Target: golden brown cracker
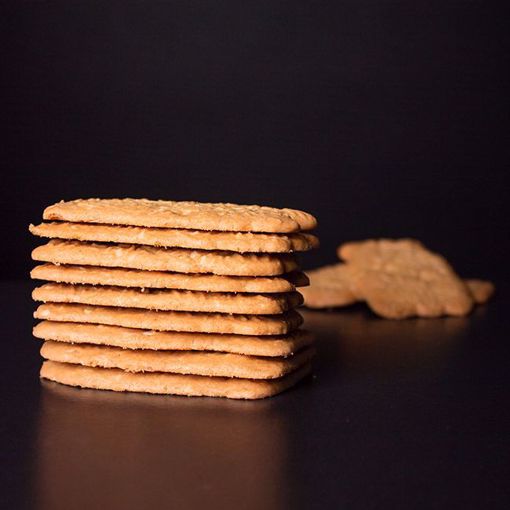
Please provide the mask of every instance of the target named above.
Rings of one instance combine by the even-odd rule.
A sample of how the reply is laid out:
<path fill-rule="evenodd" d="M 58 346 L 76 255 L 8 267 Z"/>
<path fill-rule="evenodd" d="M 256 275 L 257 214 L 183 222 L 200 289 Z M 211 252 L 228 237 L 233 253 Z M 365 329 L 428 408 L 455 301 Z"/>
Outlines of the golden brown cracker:
<path fill-rule="evenodd" d="M 171 394 L 175 395 L 225 397 L 239 399 L 257 399 L 273 396 L 293 386 L 310 372 L 311 368 L 310 363 L 283 378 L 270 380 L 255 380 L 185 375 L 162 373 L 131 373 L 117 369 L 94 368 L 49 361 L 42 364 L 40 377 L 64 384 L 86 388 L 161 394 Z"/>
<path fill-rule="evenodd" d="M 319 247 L 318 237 L 308 233 L 276 234 L 267 234 L 247 232 L 229 232 L 158 228 L 135 227 L 129 226 L 60 222 L 51 222 L 38 225 L 30 225 L 29 229 L 32 234 L 43 237 L 82 241 L 107 242 L 147 245 L 159 247 L 175 247 L 192 249 L 230 251 L 245 253 L 282 253 L 300 251 L 306 251 Z"/>
<path fill-rule="evenodd" d="M 475 279 L 466 279 L 465 282 L 476 304 L 484 304 L 491 298 L 495 291 L 495 287 L 493 283 L 489 281 L 485 280 Z"/>
<path fill-rule="evenodd" d="M 324 308 L 339 307 L 349 305 L 358 301 L 353 282 L 352 271 L 348 265 L 344 264 L 333 264 L 305 272 L 310 280 L 310 286 L 300 291 L 304 299 L 305 305 L 310 308 Z"/>
<path fill-rule="evenodd" d="M 234 315 L 214 313 L 162 311 L 143 310 L 134 308 L 121 308 L 72 304 L 43 304 L 38 307 L 34 314 L 34 318 L 56 321 L 101 324 L 135 328 L 150 329 L 160 331 L 171 331 L 236 334 L 253 336 L 266 335 L 285 335 L 295 330 L 302 324 L 303 320 L 300 314 L 294 310 L 277 315 L 260 316 L 256 315 Z"/>
<path fill-rule="evenodd" d="M 45 341 L 41 348 L 41 356 L 47 360 L 93 367 L 108 368 L 117 368 L 130 372 L 162 372 L 195 375 L 255 379 L 274 379 L 282 377 L 292 372 L 311 360 L 314 354 L 314 350 L 311 346 L 292 356 L 285 358 L 269 358 L 228 353 L 208 352 L 136 350 L 107 346 L 98 346 L 83 344 L 71 344 L 59 342 Z"/>
<path fill-rule="evenodd" d="M 67 322 L 42 321 L 33 328 L 34 336 L 41 339 L 70 343 L 83 344 L 106 345 L 128 349 L 209 351 L 270 357 L 288 356 L 313 343 L 314 337 L 310 332 L 299 329 L 286 335 L 276 336 L 257 336 L 207 333 L 196 333 L 148 330 L 96 324 L 86 324 Z"/>
<path fill-rule="evenodd" d="M 171 271 L 181 273 L 210 273 L 220 275 L 245 276 L 272 276 L 284 274 L 298 269 L 298 265 L 294 256 L 290 254 L 242 254 L 231 252 L 189 250 L 178 248 L 160 248 L 138 245 L 111 245 L 73 241 L 51 240 L 46 244 L 33 249 L 32 256 L 33 260 L 62 264 L 86 265 L 108 267 L 119 267 L 135 269 L 163 271 Z"/>
<path fill-rule="evenodd" d="M 44 220 L 59 220 L 63 221 L 152 227 L 175 228 L 217 231 L 278 233 L 287 233 L 314 229 L 317 224 L 316 219 L 306 212 L 290 209 L 281 209 L 251 205 L 241 205 L 225 203 L 215 203 L 183 202 L 125 198 L 127 199 L 80 199 L 66 202 L 62 201 L 46 208 L 43 215 Z"/>
<path fill-rule="evenodd" d="M 343 259 L 356 268 L 355 281 L 355 289 L 375 313 L 387 318 L 400 319 L 413 316 L 434 317 L 445 315 L 466 315 L 472 309 L 473 301 L 466 286 L 442 256 L 428 251 L 420 242 L 410 239 L 393 240 L 383 239 L 348 243 L 339 247 L 339 254 Z"/>
<path fill-rule="evenodd" d="M 61 265 L 47 263 L 35 267 L 31 272 L 31 278 L 62 283 L 101 285 L 109 285 L 127 287 L 192 290 L 197 291 L 220 292 L 269 293 L 277 293 L 294 292 L 296 288 L 308 285 L 308 279 L 303 272 L 294 272 L 278 276 L 264 277 L 235 276 L 204 274 L 192 274 L 119 268 L 108 268 L 93 266 Z"/>
<path fill-rule="evenodd" d="M 214 312 L 234 314 L 257 314 L 264 315 L 279 314 L 299 306 L 304 300 L 299 292 L 276 294 L 258 294 L 224 293 L 180 290 L 139 289 L 110 286 L 75 285 L 70 284 L 48 283 L 33 290 L 32 296 L 35 301 L 62 303 L 79 303 L 79 304 L 163 310 L 198 312 Z"/>

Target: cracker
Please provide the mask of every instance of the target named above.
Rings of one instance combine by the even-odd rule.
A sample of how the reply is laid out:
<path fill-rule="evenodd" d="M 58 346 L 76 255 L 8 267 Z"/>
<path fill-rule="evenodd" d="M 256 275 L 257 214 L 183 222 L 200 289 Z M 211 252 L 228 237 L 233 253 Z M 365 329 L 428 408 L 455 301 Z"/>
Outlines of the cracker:
<path fill-rule="evenodd" d="M 389 318 L 400 319 L 413 316 L 434 317 L 445 315 L 461 316 L 469 313 L 473 305 L 473 301 L 466 286 L 443 257 L 429 251 L 420 242 L 410 239 L 392 240 L 382 239 L 343 244 L 339 249 L 339 256 L 355 267 L 354 285 L 359 294 L 377 314 Z"/>
<path fill-rule="evenodd" d="M 256 314 L 267 315 L 283 313 L 302 304 L 303 299 L 300 293 L 264 294 L 222 293 L 182 290 L 170 290 L 138 289 L 109 286 L 75 285 L 70 284 L 48 283 L 34 289 L 32 296 L 35 301 L 62 303 L 80 303 L 80 304 L 164 310 L 199 312 L 215 312 L 235 314 Z"/>
<path fill-rule="evenodd" d="M 51 240 L 46 244 L 33 249 L 32 256 L 33 260 L 62 264 L 70 264 L 100 266 L 105 267 L 120 267 L 145 270 L 170 271 L 181 273 L 211 273 L 219 275 L 246 276 L 273 276 L 283 274 L 298 269 L 298 265 L 294 256 L 290 254 L 242 254 L 231 252 L 190 250 L 178 248 L 160 248 L 138 245 L 111 245 L 71 241 Z"/>
<path fill-rule="evenodd" d="M 216 292 L 273 293 L 294 292 L 296 288 L 308 285 L 309 281 L 305 274 L 297 271 L 279 276 L 265 277 L 250 277 L 204 274 L 191 274 L 156 271 L 149 271 L 120 268 L 105 268 L 92 266 L 58 265 L 48 263 L 37 266 L 29 273 L 33 279 L 52 281 L 62 283 L 101 285 L 109 285 L 125 287 L 150 288 L 164 288 Z"/>
<path fill-rule="evenodd" d="M 273 396 L 290 388 L 311 372 L 311 365 L 307 364 L 294 372 L 280 379 L 266 380 L 257 380 L 213 377 L 159 373 L 131 373 L 117 369 L 94 368 L 50 361 L 45 361 L 41 368 L 40 377 L 63 384 L 85 388 L 148 393 L 174 395 L 224 397 L 238 399 L 258 399 Z"/>
<path fill-rule="evenodd" d="M 355 286 L 355 268 L 348 264 L 339 264 L 327 266 L 306 272 L 310 280 L 310 286 L 301 290 L 304 300 L 305 307 L 313 308 L 328 308 L 345 306 L 364 300 L 359 295 L 359 291 Z M 463 281 L 468 288 L 476 304 L 482 304 L 488 301 L 494 292 L 495 288 L 492 282 L 478 279 L 467 279 Z"/>
<path fill-rule="evenodd" d="M 325 308 L 345 306 L 355 303 L 358 299 L 354 288 L 352 270 L 347 264 L 334 264 L 315 269 L 307 272 L 310 282 L 310 286 L 301 290 L 306 306 L 310 308 Z"/>
<path fill-rule="evenodd" d="M 465 282 L 476 304 L 484 304 L 491 298 L 495 291 L 495 287 L 493 283 L 489 281 L 477 279 L 466 279 Z"/>
<path fill-rule="evenodd" d="M 216 203 L 182 202 L 126 198 L 128 199 L 82 199 L 66 202 L 62 201 L 46 208 L 43 215 L 44 220 L 58 220 L 62 221 L 155 227 L 191 229 L 215 231 L 286 233 L 316 228 L 316 219 L 308 213 L 291 209 L 280 209 L 268 207 Z"/>
<path fill-rule="evenodd" d="M 297 369 L 311 360 L 314 354 L 314 349 L 309 347 L 288 358 L 268 358 L 227 353 L 207 352 L 136 350 L 131 350 L 107 346 L 96 346 L 84 344 L 71 344 L 59 342 L 45 341 L 40 351 L 42 357 L 51 361 L 103 368 L 117 368 L 130 372 L 160 372 L 207 376 L 230 377 L 252 379 L 274 379 L 282 377 Z"/>
<path fill-rule="evenodd" d="M 34 314 L 34 318 L 57 321 L 101 324 L 135 328 L 151 329 L 159 331 L 178 331 L 235 334 L 256 336 L 263 335 L 285 335 L 295 330 L 302 324 L 303 320 L 300 314 L 294 310 L 277 315 L 262 316 L 254 315 L 233 315 L 213 313 L 191 312 L 159 311 L 144 310 L 133 308 L 121 308 L 98 306 L 89 306 L 74 304 L 43 304 L 38 307 Z"/>
<path fill-rule="evenodd" d="M 245 232 L 214 232 L 195 230 L 155 228 L 65 222 L 59 223 L 51 222 L 38 225 L 30 225 L 29 229 L 32 234 L 43 237 L 84 241 L 107 242 L 147 245 L 159 247 L 175 247 L 206 250 L 223 250 L 243 253 L 248 252 L 281 253 L 299 251 L 306 251 L 319 247 L 318 237 L 308 233 L 280 234 L 268 234 Z"/>
<path fill-rule="evenodd" d="M 257 336 L 203 333 L 195 333 L 147 330 L 94 324 L 87 324 L 47 321 L 42 321 L 35 326 L 33 330 L 34 336 L 41 339 L 68 343 L 106 345 L 128 349 L 209 351 L 270 357 L 288 356 L 313 343 L 315 338 L 310 332 L 302 330 L 296 330 L 285 336 Z"/>

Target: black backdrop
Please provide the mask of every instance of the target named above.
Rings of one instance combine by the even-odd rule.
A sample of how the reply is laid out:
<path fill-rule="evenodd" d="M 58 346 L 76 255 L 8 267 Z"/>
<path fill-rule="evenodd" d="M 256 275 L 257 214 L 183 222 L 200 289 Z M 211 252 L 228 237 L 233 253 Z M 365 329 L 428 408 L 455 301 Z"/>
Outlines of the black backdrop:
<path fill-rule="evenodd" d="M 318 215 L 323 249 L 306 259 L 305 267 L 334 260 L 334 247 L 343 240 L 380 236 L 414 236 L 448 256 L 462 274 L 501 280 L 507 276 L 508 150 L 507 18 L 498 3 L 477 1 L 399 2 L 382 0 L 342 2 L 288 2 L 266 1 L 216 2 L 188 1 L 173 2 L 25 2 L 3 7 L 0 19 L 2 69 L 3 141 L 1 200 L 3 224 L 2 277 L 25 278 L 30 267 L 29 252 L 36 243 L 27 232 L 27 223 L 39 221 L 43 207 L 58 200 L 82 197 L 141 197 L 253 203 L 301 208 Z"/>

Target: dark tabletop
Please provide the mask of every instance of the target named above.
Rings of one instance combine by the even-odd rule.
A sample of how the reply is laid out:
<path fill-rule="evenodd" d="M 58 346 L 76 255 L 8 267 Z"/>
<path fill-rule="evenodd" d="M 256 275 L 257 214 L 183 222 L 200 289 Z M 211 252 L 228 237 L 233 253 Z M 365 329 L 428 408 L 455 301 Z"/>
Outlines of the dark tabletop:
<path fill-rule="evenodd" d="M 1 295 L 4 328 L 1 440 L 3 508 L 79 509 L 214 508 L 508 508 L 508 429 L 509 379 L 508 304 L 501 293 L 488 305 L 477 309 L 470 317 L 427 320 L 386 321 L 375 318 L 362 305 L 331 313 L 306 312 L 306 324 L 318 334 L 318 356 L 313 376 L 284 394 L 268 400 L 248 402 L 219 399 L 151 396 L 74 389 L 38 380 L 39 341 L 31 337 L 30 283 L 3 283 Z"/>

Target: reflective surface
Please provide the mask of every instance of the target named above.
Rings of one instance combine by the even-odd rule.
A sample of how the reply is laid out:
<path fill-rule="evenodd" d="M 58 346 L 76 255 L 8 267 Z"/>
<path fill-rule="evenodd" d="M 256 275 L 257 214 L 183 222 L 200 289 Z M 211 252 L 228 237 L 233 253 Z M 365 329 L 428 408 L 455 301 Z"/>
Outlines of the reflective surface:
<path fill-rule="evenodd" d="M 306 312 L 307 327 L 319 334 L 318 356 L 314 376 L 287 393 L 269 400 L 248 402 L 218 399 L 151 396 L 80 390 L 38 380 L 38 340 L 31 338 L 29 284 L 4 284 L 1 309 L 7 311 L 2 389 L 2 496 L 10 508 L 62 509 L 101 508 L 294 508 L 496 508 L 504 508 L 508 502 L 508 485 L 504 469 L 508 467 L 508 416 L 509 393 L 507 320 L 504 299 L 500 294 L 489 306 L 480 308 L 469 318 L 394 322 L 376 319 L 362 305 L 332 313 Z"/>

